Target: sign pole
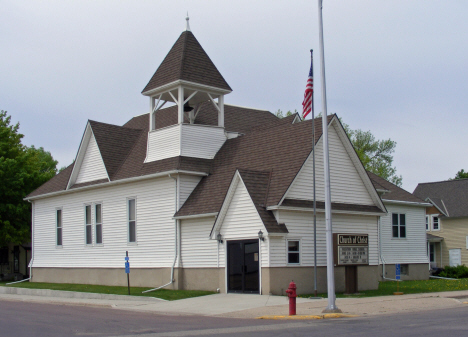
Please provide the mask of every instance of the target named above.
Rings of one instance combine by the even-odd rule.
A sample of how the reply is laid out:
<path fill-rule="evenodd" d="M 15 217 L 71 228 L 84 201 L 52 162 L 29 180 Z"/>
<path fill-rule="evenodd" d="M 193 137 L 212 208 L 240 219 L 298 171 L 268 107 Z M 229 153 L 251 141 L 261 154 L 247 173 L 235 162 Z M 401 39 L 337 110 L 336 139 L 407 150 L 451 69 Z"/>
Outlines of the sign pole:
<path fill-rule="evenodd" d="M 128 291 L 128 295 L 130 295 L 130 283 L 129 279 L 130 269 L 128 253 L 128 251 L 126 251 L 125 264 L 125 271 L 127 275 L 127 281 Z"/>
<path fill-rule="evenodd" d="M 334 264 L 332 240 L 332 225 L 331 202 L 330 174 L 329 163 L 328 129 L 327 107 L 326 94 L 325 68 L 324 57 L 323 27 L 322 16 L 322 0 L 318 0 L 319 26 L 320 54 L 321 65 L 322 103 L 323 115 L 322 119 L 323 137 L 324 176 L 325 178 L 325 207 L 326 229 L 326 242 L 327 264 L 327 283 L 328 305 L 324 312 L 342 312 L 337 307 L 335 303 L 335 289 L 334 268 Z"/>

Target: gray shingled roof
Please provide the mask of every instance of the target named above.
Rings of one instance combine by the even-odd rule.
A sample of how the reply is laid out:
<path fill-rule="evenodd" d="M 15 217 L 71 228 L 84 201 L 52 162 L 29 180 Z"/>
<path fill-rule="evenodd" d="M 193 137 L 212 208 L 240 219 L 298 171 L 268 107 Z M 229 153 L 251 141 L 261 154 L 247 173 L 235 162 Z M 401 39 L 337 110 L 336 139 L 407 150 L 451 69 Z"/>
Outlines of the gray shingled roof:
<path fill-rule="evenodd" d="M 206 173 L 210 172 L 212 160 L 179 156 L 148 163 L 144 163 L 146 155 L 149 126 L 149 117 L 147 113 L 133 118 L 123 126 L 119 126 L 93 121 L 89 121 L 111 180 L 112 181 L 158 173 L 173 170 L 182 170 Z M 225 105 L 225 127 L 227 131 L 246 133 L 259 126 L 265 127 L 279 125 L 284 123 L 268 111 Z M 31 193 L 26 197 L 32 197 L 65 190 L 73 168 L 73 164 Z M 196 124 L 217 125 L 217 113 L 211 105 L 207 104 L 202 106 L 196 120 Z M 156 121 L 163 121 L 165 126 L 177 124 L 177 109 L 171 107 L 157 112 Z M 100 180 L 73 185 L 74 188 L 104 183 Z"/>
<path fill-rule="evenodd" d="M 236 170 L 263 171 L 271 172 L 268 194 L 265 203 L 266 207 L 278 204 L 309 155 L 312 148 L 312 121 L 308 120 L 300 123 L 279 123 L 269 128 L 262 128 L 251 132 L 241 137 L 227 140 L 224 145 L 218 152 L 213 160 L 211 173 L 208 177 L 204 177 L 175 216 L 183 216 L 219 212 L 229 187 L 232 178 Z M 321 136 L 322 132 L 321 117 L 315 121 L 316 135 L 316 143 Z M 330 123 L 334 115 L 328 117 Z"/>
<path fill-rule="evenodd" d="M 386 200 L 401 201 L 417 203 L 424 203 L 424 200 L 421 199 L 407 191 L 397 186 L 390 182 L 371 172 L 366 172 L 374 185 L 375 189 L 384 189 L 390 191 L 385 193 L 381 197 L 381 199 Z"/>
<path fill-rule="evenodd" d="M 452 180 L 428 183 L 419 183 L 413 193 L 414 195 L 422 199 L 427 200 L 428 198 L 434 202 L 440 210 L 447 212 L 446 216 L 451 217 L 468 217 L 468 179 L 461 179 L 459 180 Z"/>
<path fill-rule="evenodd" d="M 232 91 L 230 87 L 199 43 L 191 31 L 184 31 L 180 36 L 171 49 L 142 92 L 143 93 L 178 80 L 183 80 Z"/>

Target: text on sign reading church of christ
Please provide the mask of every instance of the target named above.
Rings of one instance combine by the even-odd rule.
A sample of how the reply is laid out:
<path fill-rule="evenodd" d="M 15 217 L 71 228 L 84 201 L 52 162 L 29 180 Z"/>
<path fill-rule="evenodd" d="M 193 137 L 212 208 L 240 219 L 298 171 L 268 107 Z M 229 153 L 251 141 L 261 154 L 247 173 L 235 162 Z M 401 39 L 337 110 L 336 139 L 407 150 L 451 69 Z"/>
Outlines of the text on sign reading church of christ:
<path fill-rule="evenodd" d="M 335 234 L 335 243 L 336 251 L 335 265 L 366 265 L 369 263 L 368 258 L 368 234 Z"/>

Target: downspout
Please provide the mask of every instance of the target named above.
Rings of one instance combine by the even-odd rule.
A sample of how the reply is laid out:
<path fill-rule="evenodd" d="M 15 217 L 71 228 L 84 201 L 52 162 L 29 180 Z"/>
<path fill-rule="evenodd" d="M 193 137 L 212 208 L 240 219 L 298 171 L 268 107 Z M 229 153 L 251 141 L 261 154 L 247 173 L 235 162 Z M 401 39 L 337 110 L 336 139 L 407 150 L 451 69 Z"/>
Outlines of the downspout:
<path fill-rule="evenodd" d="M 35 206 L 33 201 L 27 200 L 31 203 L 32 209 L 31 229 L 31 258 L 30 265 L 29 270 L 30 268 L 29 278 L 23 280 L 7 283 L 5 284 L 7 285 L 19 283 L 27 281 L 30 281 L 32 277 L 32 265 L 34 258 L 34 220 L 35 210 Z M 26 259 L 27 257 L 27 252 L 25 249 Z"/>
<path fill-rule="evenodd" d="M 386 262 L 382 254 L 381 242 L 381 218 L 379 215 L 378 222 L 378 234 L 379 240 L 379 254 L 382 265 L 382 279 L 385 280 L 398 281 L 402 281 L 396 279 L 388 278 L 384 275 L 386 275 L 385 266 Z"/>
<path fill-rule="evenodd" d="M 175 246 L 174 253 L 174 260 L 171 269 L 171 278 L 170 282 L 166 284 L 159 287 L 147 290 L 141 293 L 145 293 L 155 291 L 165 287 L 174 283 L 174 268 L 177 260 L 178 254 L 178 230 L 179 220 L 175 219 L 175 229 L 174 244 L 175 242 L 174 248 Z M 179 211 L 178 210 L 178 178 L 176 178 L 172 177 L 170 173 L 168 176 L 173 179 L 174 179 L 175 183 L 175 212 Z"/>

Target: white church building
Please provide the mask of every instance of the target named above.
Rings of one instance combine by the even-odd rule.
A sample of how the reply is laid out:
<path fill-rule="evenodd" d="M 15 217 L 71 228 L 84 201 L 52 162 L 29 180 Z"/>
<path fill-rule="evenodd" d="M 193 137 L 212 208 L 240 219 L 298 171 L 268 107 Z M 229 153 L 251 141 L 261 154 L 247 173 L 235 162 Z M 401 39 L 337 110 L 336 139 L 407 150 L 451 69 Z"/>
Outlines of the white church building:
<path fill-rule="evenodd" d="M 88 120 L 74 163 L 26 197 L 33 205 L 31 277 L 33 282 L 49 282 L 126 285 L 125 254 L 129 254 L 132 286 L 158 287 L 269 294 L 283 294 L 292 279 L 297 283 L 299 293 L 312 293 L 314 284 L 312 173 L 312 120 L 300 121 L 297 115 L 280 119 L 268 111 L 225 104 L 225 98 L 232 90 L 190 30 L 181 34 L 142 92 L 150 100 L 150 112 L 132 118 L 122 126 Z M 425 278 L 428 264 L 426 248 L 424 202 L 411 197 L 367 174 L 336 115 L 328 117 L 333 231 L 336 235 L 335 248 L 336 261 L 335 274 L 337 292 L 345 290 L 345 274 L 354 275 L 360 289 L 375 289 L 383 276 L 382 259 L 384 248 L 388 264 L 408 263 L 408 278 Z M 317 272 L 319 292 L 326 292 L 326 265 L 322 139 L 322 121 L 315 119 L 317 215 Z M 392 237 L 394 214 L 411 214 L 397 217 L 398 237 Z"/>

